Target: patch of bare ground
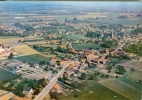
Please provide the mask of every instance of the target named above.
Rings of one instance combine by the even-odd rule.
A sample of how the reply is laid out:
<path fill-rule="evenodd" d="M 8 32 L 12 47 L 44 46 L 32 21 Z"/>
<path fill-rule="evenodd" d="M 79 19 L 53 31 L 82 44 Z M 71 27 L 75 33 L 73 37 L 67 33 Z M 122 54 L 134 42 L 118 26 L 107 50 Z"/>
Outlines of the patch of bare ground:
<path fill-rule="evenodd" d="M 125 68 L 129 70 L 129 69 L 133 68 L 138 71 L 142 71 L 142 61 L 135 60 L 131 60 L 131 61 L 124 62 L 119 64 L 117 64 L 125 67 Z"/>

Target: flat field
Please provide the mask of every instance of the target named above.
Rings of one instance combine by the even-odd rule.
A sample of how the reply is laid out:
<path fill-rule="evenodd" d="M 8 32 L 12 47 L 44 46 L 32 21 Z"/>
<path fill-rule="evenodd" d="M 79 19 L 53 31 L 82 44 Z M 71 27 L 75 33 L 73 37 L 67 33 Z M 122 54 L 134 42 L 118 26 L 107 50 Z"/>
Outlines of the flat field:
<path fill-rule="evenodd" d="M 123 77 L 118 79 L 122 80 L 121 81 L 134 87 L 138 89 L 139 90 L 141 90 L 141 85 L 128 79 L 128 78 Z"/>
<path fill-rule="evenodd" d="M 39 53 L 37 51 L 26 45 L 18 45 L 20 46 L 17 46 L 14 48 L 14 52 L 15 51 L 20 54 L 23 55 L 29 55 Z"/>
<path fill-rule="evenodd" d="M 38 36 L 29 36 L 24 38 L 26 39 L 24 40 L 40 40 L 45 38 Z"/>
<path fill-rule="evenodd" d="M 34 55 L 30 55 L 18 57 L 14 58 L 21 61 L 25 61 L 29 63 L 32 62 L 36 64 L 37 64 L 41 61 L 48 61 L 49 59 L 49 58 L 42 56 L 38 54 L 32 54 Z"/>
<path fill-rule="evenodd" d="M 11 43 L 17 43 L 19 41 L 17 40 L 22 40 L 23 42 L 24 38 L 16 36 L 0 36 L 0 44 Z"/>
<path fill-rule="evenodd" d="M 31 42 L 24 42 L 28 45 L 40 45 L 48 43 L 45 41 L 33 41 Z"/>
<path fill-rule="evenodd" d="M 86 35 L 76 34 L 70 34 L 68 35 L 61 35 L 65 38 L 67 38 L 75 40 L 83 39 L 87 39 L 89 38 L 84 36 Z"/>
<path fill-rule="evenodd" d="M 129 99 L 115 92 L 108 88 L 107 88 L 104 86 L 100 84 L 93 80 L 94 81 L 90 81 L 88 80 L 83 82 L 80 84 L 84 84 L 78 89 L 82 91 L 82 92 L 75 91 L 75 90 L 72 92 L 66 92 L 67 96 L 61 95 L 62 94 L 57 95 L 58 99 L 61 100 L 129 100 Z M 74 95 L 77 95 L 77 97 L 72 96 Z"/>
<path fill-rule="evenodd" d="M 140 100 L 141 96 L 141 91 L 134 87 L 121 81 L 114 79 L 108 79 L 106 80 L 101 80 L 99 83 L 108 88 L 109 89 L 110 89 L 116 92 L 129 99 L 130 100 Z"/>
<path fill-rule="evenodd" d="M 0 75 L 1 73 L 0 77 L 0 81 L 11 78 L 17 75 L 15 74 L 10 72 L 0 68 Z"/>
<path fill-rule="evenodd" d="M 119 65 L 121 65 L 125 67 L 127 69 L 133 68 L 138 71 L 142 71 L 142 61 L 138 61 L 134 60 L 135 61 L 129 61 L 120 63 Z"/>

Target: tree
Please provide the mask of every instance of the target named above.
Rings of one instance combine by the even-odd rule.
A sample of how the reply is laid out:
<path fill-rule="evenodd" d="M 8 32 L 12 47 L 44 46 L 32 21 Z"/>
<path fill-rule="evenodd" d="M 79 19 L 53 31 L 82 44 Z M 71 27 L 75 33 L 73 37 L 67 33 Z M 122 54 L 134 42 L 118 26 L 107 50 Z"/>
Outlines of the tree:
<path fill-rule="evenodd" d="M 95 77 L 91 75 L 88 79 L 91 80 L 95 79 L 93 78 Z"/>
<path fill-rule="evenodd" d="M 23 41 L 19 40 L 18 39 L 18 43 L 21 43 Z"/>
<path fill-rule="evenodd" d="M 46 63 L 46 61 L 41 61 L 40 60 L 39 65 L 42 65 Z"/>
<path fill-rule="evenodd" d="M 81 74 L 81 78 L 85 79 L 86 75 L 87 74 L 83 73 Z"/>
<path fill-rule="evenodd" d="M 119 74 L 124 74 L 126 71 L 123 66 L 118 66 L 117 70 L 116 68 L 116 73 Z"/>
<path fill-rule="evenodd" d="M 96 32 L 87 32 L 86 37 L 97 38 L 95 37 L 100 38 L 98 37 L 102 36 L 100 32 L 98 31 Z"/>
<path fill-rule="evenodd" d="M 47 65 L 44 69 L 46 71 L 50 70 L 49 69 Z"/>
<path fill-rule="evenodd" d="M 9 53 L 11 54 L 8 56 L 8 59 L 13 59 L 14 58 L 14 54 L 13 53 Z"/>

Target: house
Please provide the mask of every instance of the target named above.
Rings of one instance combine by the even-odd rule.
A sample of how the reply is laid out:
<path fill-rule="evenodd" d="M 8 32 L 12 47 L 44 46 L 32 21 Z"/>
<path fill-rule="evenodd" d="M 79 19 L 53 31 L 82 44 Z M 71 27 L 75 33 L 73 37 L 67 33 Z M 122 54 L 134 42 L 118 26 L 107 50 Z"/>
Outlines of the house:
<path fill-rule="evenodd" d="M 106 48 L 105 51 L 108 56 L 109 54 L 109 49 Z"/>
<path fill-rule="evenodd" d="M 3 91 L 5 90 L 0 90 L 0 100 L 12 100 L 15 95 L 11 92 Z"/>
<path fill-rule="evenodd" d="M 3 55 L 11 55 L 9 54 L 14 52 L 15 51 L 6 49 L 0 53 Z"/>
<path fill-rule="evenodd" d="M 71 50 L 69 51 L 75 54 L 79 54 L 77 53 L 79 52 L 74 49 L 71 49 L 73 50 Z"/>
<path fill-rule="evenodd" d="M 94 54 L 89 54 L 87 55 L 86 56 L 87 60 L 90 61 L 94 60 L 95 56 Z"/>
<path fill-rule="evenodd" d="M 61 93 L 62 91 L 62 90 L 59 84 L 56 83 L 51 89 L 51 92 Z"/>
<path fill-rule="evenodd" d="M 65 83 L 70 84 L 72 84 L 72 82 L 71 82 L 67 80 L 66 79 Z"/>
<path fill-rule="evenodd" d="M 47 78 L 47 82 L 50 82 L 51 80 L 54 76 L 52 75 L 48 77 Z"/>
<path fill-rule="evenodd" d="M 35 68 L 39 68 L 39 64 L 34 64 L 33 68 L 34 67 Z"/>
<path fill-rule="evenodd" d="M 19 68 L 14 70 L 15 73 L 19 73 L 23 71 Z"/>
<path fill-rule="evenodd" d="M 104 58 L 106 57 L 101 57 L 98 62 L 98 64 L 102 63 L 100 64 L 106 64 L 107 60 L 107 59 Z"/>
<path fill-rule="evenodd" d="M 5 49 L 13 49 L 13 45 L 11 44 L 4 44 L 3 47 Z"/>
<path fill-rule="evenodd" d="M 42 36 L 43 35 L 40 30 L 37 30 L 34 34 L 34 36 Z"/>
<path fill-rule="evenodd" d="M 22 62 L 18 62 L 20 63 L 16 64 L 16 66 L 23 67 L 25 67 L 26 64 Z"/>
<path fill-rule="evenodd" d="M 24 87 L 23 92 L 24 94 L 28 94 L 33 92 L 33 89 L 30 87 Z"/>
<path fill-rule="evenodd" d="M 70 70 L 74 68 L 76 66 L 74 64 L 70 64 L 66 69 L 66 70 Z"/>

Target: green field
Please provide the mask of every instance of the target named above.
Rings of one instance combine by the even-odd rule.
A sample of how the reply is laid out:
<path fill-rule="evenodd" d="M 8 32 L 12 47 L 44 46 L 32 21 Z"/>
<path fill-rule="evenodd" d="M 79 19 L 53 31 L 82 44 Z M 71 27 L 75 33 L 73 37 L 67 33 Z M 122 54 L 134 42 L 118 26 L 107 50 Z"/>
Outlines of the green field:
<path fill-rule="evenodd" d="M 0 77 L 0 81 L 8 79 L 13 77 L 17 75 L 13 73 L 12 73 L 0 68 L 0 75 L 1 73 Z"/>
<path fill-rule="evenodd" d="M 97 45 L 95 44 L 75 44 L 74 43 L 73 48 L 78 49 L 90 49 L 90 47 L 93 49 L 101 48 Z"/>
<path fill-rule="evenodd" d="M 68 35 L 61 35 L 62 37 L 71 39 L 76 40 L 84 39 L 88 39 L 89 38 L 84 36 L 86 35 L 80 34 L 70 34 Z"/>
<path fill-rule="evenodd" d="M 23 56 L 14 58 L 21 61 L 25 61 L 29 63 L 32 62 L 36 64 L 37 64 L 41 61 L 48 61 L 50 59 L 37 54 L 32 54 L 34 55 Z"/>
<path fill-rule="evenodd" d="M 123 82 L 128 84 L 140 90 L 141 90 L 141 85 L 137 83 L 133 82 L 132 81 L 128 79 L 123 77 L 124 78 L 120 78 L 121 82 L 122 80 Z"/>
<path fill-rule="evenodd" d="M 78 88 L 83 92 L 78 92 L 76 91 L 72 92 L 68 92 L 66 93 L 68 96 L 61 95 L 61 94 L 57 96 L 59 99 L 60 100 L 130 100 L 117 93 L 109 89 L 94 81 L 86 81 L 81 83 L 84 84 L 81 88 Z M 72 95 L 75 95 L 75 94 L 79 97 L 75 97 Z"/>

